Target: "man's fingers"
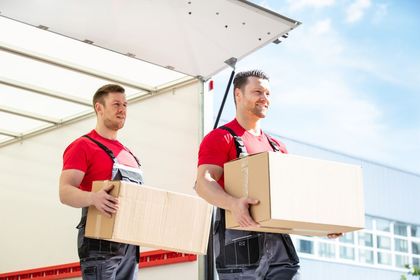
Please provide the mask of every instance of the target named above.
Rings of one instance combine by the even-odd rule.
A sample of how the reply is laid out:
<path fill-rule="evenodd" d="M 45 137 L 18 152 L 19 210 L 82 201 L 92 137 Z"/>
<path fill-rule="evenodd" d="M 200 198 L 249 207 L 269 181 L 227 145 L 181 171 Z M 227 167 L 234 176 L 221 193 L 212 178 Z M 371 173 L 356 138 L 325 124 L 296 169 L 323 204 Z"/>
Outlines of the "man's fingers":
<path fill-rule="evenodd" d="M 103 211 L 109 214 L 112 214 L 116 212 L 118 210 L 114 208 L 113 208 L 106 204 L 104 204 L 103 209 Z"/>
<path fill-rule="evenodd" d="M 118 198 L 114 197 L 113 196 L 108 194 L 106 197 L 107 200 L 114 204 L 118 204 Z"/>
<path fill-rule="evenodd" d="M 259 200 L 250 198 L 248 198 L 247 201 L 248 204 L 255 205 L 259 203 Z"/>
<path fill-rule="evenodd" d="M 106 206 L 111 209 L 115 211 L 118 210 L 119 207 L 118 204 L 116 204 L 112 202 L 108 201 L 109 202 L 105 202 L 105 206 Z"/>
<path fill-rule="evenodd" d="M 241 218 L 240 223 L 240 225 L 243 227 L 259 227 L 259 224 L 254 221 L 250 215 L 245 215 Z"/>
<path fill-rule="evenodd" d="M 104 190 L 106 192 L 107 192 L 111 191 L 114 187 L 114 185 L 112 184 L 110 185 L 105 186 L 101 189 Z"/>

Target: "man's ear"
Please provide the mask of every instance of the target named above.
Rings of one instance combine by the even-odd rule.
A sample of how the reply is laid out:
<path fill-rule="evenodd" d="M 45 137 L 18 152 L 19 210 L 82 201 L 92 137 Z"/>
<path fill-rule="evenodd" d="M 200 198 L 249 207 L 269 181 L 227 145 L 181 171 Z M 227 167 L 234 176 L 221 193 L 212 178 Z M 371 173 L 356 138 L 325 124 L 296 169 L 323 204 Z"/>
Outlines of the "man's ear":
<path fill-rule="evenodd" d="M 235 88 L 234 93 L 234 97 L 236 101 L 237 104 L 238 100 L 238 96 L 240 99 L 240 97 L 242 93 L 240 89 L 239 88 Z"/>
<path fill-rule="evenodd" d="M 97 114 L 101 111 L 102 111 L 102 104 L 101 104 L 98 102 L 96 102 L 95 105 L 95 110 Z"/>

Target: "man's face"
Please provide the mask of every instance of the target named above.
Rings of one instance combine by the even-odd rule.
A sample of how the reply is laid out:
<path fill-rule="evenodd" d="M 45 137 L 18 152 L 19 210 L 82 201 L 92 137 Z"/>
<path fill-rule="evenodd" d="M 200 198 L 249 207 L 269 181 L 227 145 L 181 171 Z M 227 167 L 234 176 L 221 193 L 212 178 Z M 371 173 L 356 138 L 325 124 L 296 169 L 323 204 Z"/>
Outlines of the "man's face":
<path fill-rule="evenodd" d="M 104 97 L 104 105 L 97 103 L 97 111 L 98 117 L 108 129 L 113 130 L 117 130 L 121 129 L 124 125 L 126 117 L 127 107 L 127 103 L 126 98 L 124 93 L 113 92 L 115 93 L 110 93 Z"/>
<path fill-rule="evenodd" d="M 250 115 L 251 117 L 264 118 L 266 116 L 270 102 L 269 98 L 270 96 L 270 91 L 269 84 L 268 80 L 262 79 L 255 77 L 249 77 L 246 85 L 241 89 L 236 89 L 235 92 L 237 105 L 237 109 L 239 113 Z"/>

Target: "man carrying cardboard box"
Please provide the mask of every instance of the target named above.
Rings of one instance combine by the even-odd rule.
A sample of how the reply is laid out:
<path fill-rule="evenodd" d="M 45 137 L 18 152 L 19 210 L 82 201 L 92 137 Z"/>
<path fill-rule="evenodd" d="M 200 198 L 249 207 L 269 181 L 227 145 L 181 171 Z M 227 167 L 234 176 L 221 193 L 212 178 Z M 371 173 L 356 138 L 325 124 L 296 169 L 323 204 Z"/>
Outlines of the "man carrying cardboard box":
<path fill-rule="evenodd" d="M 93 180 L 124 180 L 143 184 L 139 161 L 130 151 L 117 140 L 117 133 L 124 125 L 126 117 L 127 103 L 123 87 L 113 84 L 109 84 L 98 89 L 93 97 L 93 104 L 97 118 L 96 128 L 87 134 L 73 141 L 66 149 L 63 156 L 63 168 L 60 179 L 59 188 L 60 199 L 62 203 L 78 208 L 82 208 L 82 217 L 78 227 L 78 249 L 83 279 L 137 279 L 137 274 L 139 258 L 139 247 L 135 246 L 103 240 L 92 239 L 84 236 L 87 212 L 88 207 L 94 205 L 100 212 L 109 217 L 118 210 L 118 200 L 108 193 L 114 186 L 103 187 L 99 192 L 91 192 Z"/>
<path fill-rule="evenodd" d="M 235 77 L 233 93 L 236 107 L 236 118 L 227 124 L 212 131 L 204 138 L 200 146 L 198 162 L 196 192 L 210 203 L 218 207 L 214 227 L 214 252 L 216 259 L 216 268 L 220 280 L 229 279 L 299 279 L 299 260 L 292 242 L 288 234 L 262 233 L 248 231 L 230 230 L 225 228 L 224 211 L 231 211 L 241 227 L 254 227 L 259 225 L 250 217 L 249 206 L 260 203 L 256 200 L 248 197 L 233 197 L 224 191 L 223 167 L 226 162 L 242 156 L 267 151 L 287 153 L 285 145 L 267 135 L 261 130 L 260 121 L 266 116 L 270 102 L 269 80 L 266 74 L 257 70 L 238 73 Z M 329 237 L 336 237 L 339 235 L 332 235 Z"/>

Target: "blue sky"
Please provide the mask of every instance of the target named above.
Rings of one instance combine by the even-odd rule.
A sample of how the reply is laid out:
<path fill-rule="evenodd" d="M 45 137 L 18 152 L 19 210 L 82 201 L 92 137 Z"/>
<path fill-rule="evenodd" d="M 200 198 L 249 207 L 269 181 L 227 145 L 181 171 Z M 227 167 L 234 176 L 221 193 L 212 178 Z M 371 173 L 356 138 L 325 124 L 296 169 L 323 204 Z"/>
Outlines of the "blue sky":
<path fill-rule="evenodd" d="M 237 64 L 238 71 L 254 68 L 263 70 L 270 76 L 272 99 L 269 115 L 263 122 L 264 129 L 280 135 L 420 174 L 420 16 L 420 1 L 356 0 L 352 1 L 316 0 L 271 1 L 253 1 L 258 4 L 301 22 L 301 26 L 291 32 L 288 39 L 278 45 L 271 44 L 259 50 Z M 215 83 L 215 113 L 219 105 L 231 70 L 227 69 L 214 77 Z M 222 119 L 231 119 L 234 115 L 234 106 L 230 95 Z"/>

